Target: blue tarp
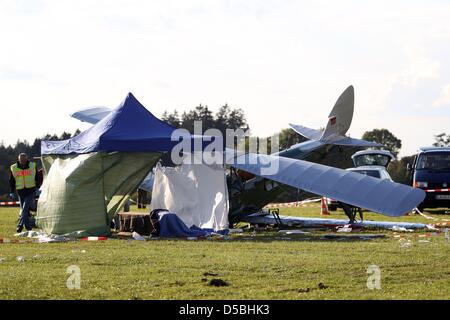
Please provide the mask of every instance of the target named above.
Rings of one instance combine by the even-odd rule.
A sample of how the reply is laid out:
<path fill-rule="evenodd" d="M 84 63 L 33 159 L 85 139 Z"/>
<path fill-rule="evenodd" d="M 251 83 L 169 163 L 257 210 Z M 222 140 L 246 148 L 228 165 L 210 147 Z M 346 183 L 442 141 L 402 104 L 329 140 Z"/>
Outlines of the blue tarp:
<path fill-rule="evenodd" d="M 150 112 L 130 93 L 129 93 L 123 102 L 107 116 L 90 128 L 73 138 L 62 141 L 42 141 L 41 146 L 41 154 L 79 154 L 102 151 L 109 152 L 117 151 L 128 152 L 163 152 L 170 151 L 177 141 L 171 141 L 171 136 L 175 128 L 157 118 Z"/>
<path fill-rule="evenodd" d="M 161 212 L 157 214 L 159 215 L 160 232 L 159 236 L 165 238 L 193 237 L 206 237 L 214 233 L 227 234 L 228 230 L 215 231 L 211 229 L 202 229 L 196 226 L 191 226 L 189 229 L 186 225 L 176 214 L 168 212 Z"/>

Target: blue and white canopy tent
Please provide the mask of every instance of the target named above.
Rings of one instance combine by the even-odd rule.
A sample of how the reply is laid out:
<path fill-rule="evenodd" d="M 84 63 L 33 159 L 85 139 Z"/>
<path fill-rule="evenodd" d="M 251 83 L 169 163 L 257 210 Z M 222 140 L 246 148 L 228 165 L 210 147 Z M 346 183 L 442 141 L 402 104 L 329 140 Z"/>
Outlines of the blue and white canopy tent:
<path fill-rule="evenodd" d="M 63 141 L 43 141 L 41 147 L 41 151 L 43 155 L 83 154 L 94 152 L 166 152 L 171 150 L 178 141 L 171 141 L 171 136 L 175 128 L 161 120 L 157 118 L 150 112 L 130 93 L 129 93 L 123 102 L 115 109 L 94 125 L 74 138 Z"/>
<path fill-rule="evenodd" d="M 93 235 L 106 235 L 110 233 L 109 225 L 114 216 L 123 205 L 127 198 L 144 179 L 165 152 L 170 152 L 178 142 L 170 139 L 175 128 L 157 118 L 144 107 L 130 92 L 123 102 L 114 110 L 90 128 L 73 138 L 63 141 L 42 141 L 41 150 L 44 169 L 46 176 L 42 189 L 38 206 L 37 223 L 47 234 L 64 234 L 76 232 L 78 236 Z"/>

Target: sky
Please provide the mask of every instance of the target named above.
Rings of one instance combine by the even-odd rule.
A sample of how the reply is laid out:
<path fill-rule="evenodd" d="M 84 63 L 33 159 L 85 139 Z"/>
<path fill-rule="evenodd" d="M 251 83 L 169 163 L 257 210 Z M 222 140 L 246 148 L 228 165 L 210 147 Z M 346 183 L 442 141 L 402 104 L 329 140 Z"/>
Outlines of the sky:
<path fill-rule="evenodd" d="M 117 107 L 130 91 L 156 116 L 161 116 L 165 110 L 188 110 L 202 103 L 215 111 L 224 104 L 243 109 L 254 135 L 268 136 L 293 123 L 315 128 L 325 127 L 329 113 L 339 95 L 351 84 L 355 89 L 355 111 L 349 135 L 358 139 L 367 130 L 386 128 L 403 141 L 400 156 L 413 154 L 419 147 L 433 144 L 435 134 L 450 131 L 450 2 L 434 0 L 380 1 L 225 0 L 156 0 L 150 1 L 126 0 L 0 0 L 0 142 L 13 145 L 18 139 L 31 141 L 48 133 L 74 132 L 78 128 L 85 130 L 89 126 L 69 117 L 73 111 L 90 106 Z"/>

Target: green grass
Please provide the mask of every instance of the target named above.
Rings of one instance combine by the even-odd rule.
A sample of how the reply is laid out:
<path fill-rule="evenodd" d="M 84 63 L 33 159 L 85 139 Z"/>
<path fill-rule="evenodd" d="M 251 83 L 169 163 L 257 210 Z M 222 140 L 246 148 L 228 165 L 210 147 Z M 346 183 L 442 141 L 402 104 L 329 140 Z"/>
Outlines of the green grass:
<path fill-rule="evenodd" d="M 446 244 L 442 235 L 426 238 L 430 243 L 420 243 L 416 233 L 403 235 L 413 243 L 409 248 L 400 247 L 402 243 L 388 231 L 383 231 L 388 237 L 374 241 L 324 241 L 315 236 L 306 241 L 305 236 L 282 235 L 269 231 L 258 231 L 255 236 L 249 231 L 223 242 L 211 241 L 157 240 L 144 242 L 121 240 L 109 240 L 101 242 L 74 242 L 51 244 L 0 244 L 0 258 L 7 259 L 0 263 L 0 299 L 448 299 L 450 295 L 450 244 Z M 17 212 L 17 208 L 0 208 L 0 237 L 13 238 Z M 67 266 L 76 265 L 81 268 L 81 290 L 70 290 L 66 288 Z M 369 290 L 366 285 L 368 276 L 367 267 L 373 264 L 381 268 L 381 290 Z M 314 206 L 304 208 L 282 209 L 281 214 L 319 217 L 320 207 Z M 229 286 L 217 287 L 208 285 L 212 278 L 218 278 L 227 282 Z M 414 222 L 429 222 L 421 216 L 413 215 L 398 220 Z M 374 214 L 366 214 L 366 219 L 375 219 L 393 220 Z M 342 212 L 332 212 L 331 217 L 345 218 Z M 17 262 L 16 256 L 26 257 L 24 262 Z M 441 214 L 432 214 L 436 217 L 450 218 Z"/>

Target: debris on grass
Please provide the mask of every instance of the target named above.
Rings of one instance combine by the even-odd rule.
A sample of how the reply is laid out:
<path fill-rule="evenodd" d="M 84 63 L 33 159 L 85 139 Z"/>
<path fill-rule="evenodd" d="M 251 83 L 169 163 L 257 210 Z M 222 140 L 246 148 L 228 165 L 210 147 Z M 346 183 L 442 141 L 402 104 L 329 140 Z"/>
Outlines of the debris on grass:
<path fill-rule="evenodd" d="M 19 256 L 15 259 L 19 262 L 24 262 L 25 260 L 26 259 L 22 256 Z"/>
<path fill-rule="evenodd" d="M 229 284 L 225 281 L 221 279 L 217 278 L 215 278 L 211 280 L 210 279 L 209 284 L 210 286 L 221 287 L 225 286 L 229 286 Z"/>
<path fill-rule="evenodd" d="M 223 235 L 221 234 L 215 233 L 211 233 L 207 238 L 208 240 L 219 241 L 224 241 L 229 239 L 228 236 Z"/>
<path fill-rule="evenodd" d="M 401 227 L 393 226 L 391 230 L 399 232 L 414 232 L 414 230 L 412 229 L 407 229 L 403 227 Z"/>
<path fill-rule="evenodd" d="M 28 238 L 36 239 L 34 240 L 13 240 L 9 242 L 18 243 L 25 243 L 34 242 L 39 243 L 60 242 L 65 242 L 73 240 L 77 240 L 75 238 L 65 237 L 67 236 L 55 235 L 48 235 L 44 233 L 41 231 L 23 231 L 25 232 L 17 233 L 13 236 L 17 237 Z"/>
<path fill-rule="evenodd" d="M 318 289 L 323 290 L 328 288 L 329 287 L 323 284 L 324 283 L 319 283 L 318 285 Z"/>
<path fill-rule="evenodd" d="M 218 276 L 218 274 L 209 272 L 205 272 L 204 274 L 203 272 L 203 276 L 207 277 L 208 276 Z"/>
<path fill-rule="evenodd" d="M 145 238 L 136 232 L 134 231 L 132 234 L 132 238 L 135 240 L 140 241 L 145 241 Z"/>
<path fill-rule="evenodd" d="M 338 227 L 336 231 L 339 233 L 348 233 L 352 232 L 352 228 L 351 225 L 346 225 L 342 227 Z"/>
<path fill-rule="evenodd" d="M 279 230 L 278 233 L 282 233 L 287 235 L 296 234 L 310 234 L 310 232 L 294 229 L 296 230 Z"/>
<path fill-rule="evenodd" d="M 412 246 L 413 245 L 411 241 L 408 241 L 401 244 L 402 249 L 403 248 L 408 248 Z"/>
<path fill-rule="evenodd" d="M 317 286 L 317 288 L 312 288 L 312 289 L 308 287 L 306 288 L 302 288 L 297 290 L 298 293 L 308 293 L 314 290 L 324 290 L 330 287 L 322 283 L 319 283 Z"/>
<path fill-rule="evenodd" d="M 25 237 L 32 238 L 36 237 L 40 235 L 40 233 L 36 231 L 26 231 L 22 232 L 14 234 L 15 237 Z"/>

